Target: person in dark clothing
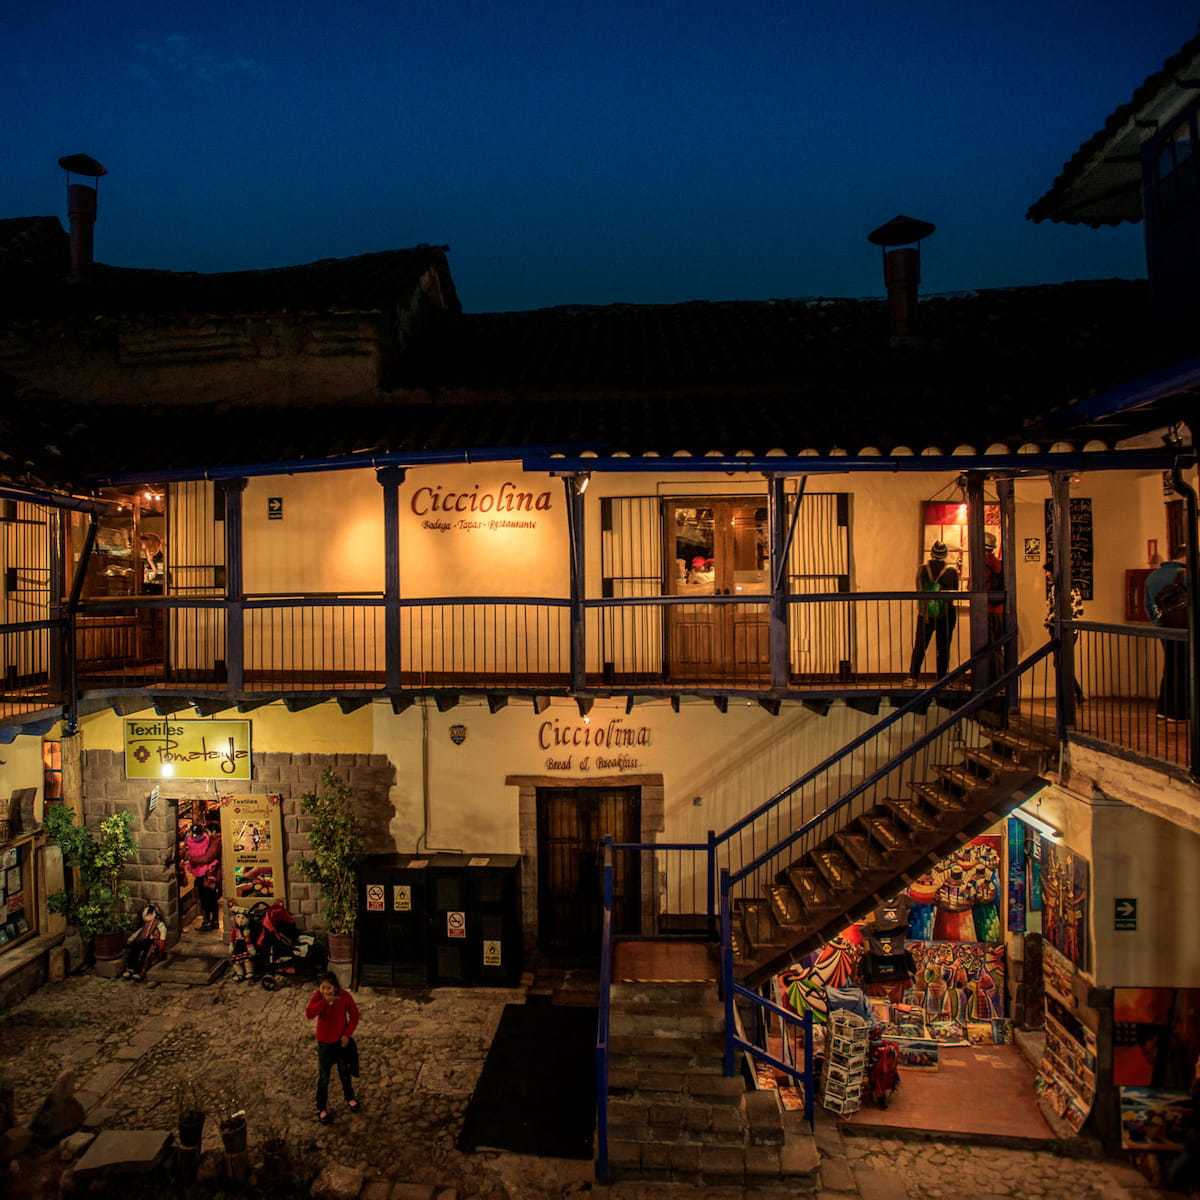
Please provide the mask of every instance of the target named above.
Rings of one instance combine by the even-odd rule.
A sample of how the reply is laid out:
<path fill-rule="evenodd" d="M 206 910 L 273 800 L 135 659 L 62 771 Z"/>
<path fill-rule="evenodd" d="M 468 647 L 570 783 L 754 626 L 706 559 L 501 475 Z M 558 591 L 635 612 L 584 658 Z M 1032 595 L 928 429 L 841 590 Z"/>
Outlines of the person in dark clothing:
<path fill-rule="evenodd" d="M 354 1113 L 362 1110 L 356 1098 L 352 1081 L 351 1055 L 347 1053 L 360 1018 L 359 1010 L 350 992 L 341 988 L 336 975 L 327 971 L 306 1006 L 306 1018 L 316 1020 L 316 1037 L 319 1070 L 316 1094 L 317 1118 L 323 1125 L 333 1122 L 327 1106 L 329 1081 L 332 1068 L 336 1066 L 347 1105 Z"/>
<path fill-rule="evenodd" d="M 920 599 L 916 633 L 907 685 L 916 686 L 930 640 L 935 639 L 937 676 L 941 678 L 948 673 L 951 641 L 956 622 L 956 612 L 952 601 L 938 593 L 958 590 L 959 578 L 957 569 L 947 564 L 948 549 L 944 543 L 937 541 L 931 546 L 929 559 L 917 571 L 916 590 L 932 593 L 929 597 Z"/>
<path fill-rule="evenodd" d="M 1187 641 L 1164 638 L 1162 644 L 1164 663 L 1156 710 L 1158 717 L 1169 722 L 1186 721 L 1189 717 L 1189 694 Z M 1153 623 L 1160 628 L 1168 628 L 1164 612 L 1158 603 L 1167 589 L 1179 582 L 1186 584 L 1184 555 L 1186 547 L 1178 546 L 1173 548 L 1169 559 L 1161 564 L 1146 578 L 1144 589 L 1146 610 Z"/>

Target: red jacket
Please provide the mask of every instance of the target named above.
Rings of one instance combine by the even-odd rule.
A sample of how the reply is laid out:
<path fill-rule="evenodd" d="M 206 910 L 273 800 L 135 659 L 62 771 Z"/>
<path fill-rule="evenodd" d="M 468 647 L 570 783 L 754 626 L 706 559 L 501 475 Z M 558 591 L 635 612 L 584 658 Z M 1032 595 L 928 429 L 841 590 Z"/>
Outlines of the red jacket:
<path fill-rule="evenodd" d="M 326 1044 L 338 1042 L 343 1036 L 352 1037 L 359 1022 L 360 1014 L 352 995 L 343 988 L 328 1003 L 318 990 L 314 992 L 306 1007 L 306 1018 L 316 1018 L 316 1040 Z"/>

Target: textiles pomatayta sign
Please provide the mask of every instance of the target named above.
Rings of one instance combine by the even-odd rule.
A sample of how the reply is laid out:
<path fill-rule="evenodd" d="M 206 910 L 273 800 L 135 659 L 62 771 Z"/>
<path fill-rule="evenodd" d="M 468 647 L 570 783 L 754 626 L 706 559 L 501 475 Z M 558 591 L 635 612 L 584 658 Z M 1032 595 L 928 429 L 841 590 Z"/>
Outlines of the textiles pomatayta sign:
<path fill-rule="evenodd" d="M 124 721 L 124 757 L 126 779 L 200 779 L 249 780 L 251 776 L 251 722 L 242 720 L 219 721 L 167 718 L 129 718 Z"/>
<path fill-rule="evenodd" d="M 226 899 L 247 908 L 261 901 L 268 903 L 284 899 L 284 865 L 282 839 L 281 798 L 279 794 L 222 794 L 220 798 L 222 849 L 222 887 Z"/>

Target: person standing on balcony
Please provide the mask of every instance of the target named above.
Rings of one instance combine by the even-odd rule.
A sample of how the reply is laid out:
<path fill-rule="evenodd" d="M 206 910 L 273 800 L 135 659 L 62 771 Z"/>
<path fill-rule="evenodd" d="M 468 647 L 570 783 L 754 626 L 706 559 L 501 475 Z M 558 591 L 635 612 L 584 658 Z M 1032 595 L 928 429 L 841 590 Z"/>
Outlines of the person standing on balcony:
<path fill-rule="evenodd" d="M 1172 547 L 1170 558 L 1154 569 L 1146 579 L 1144 587 L 1146 610 L 1155 626 L 1162 628 L 1187 628 L 1187 587 L 1185 557 L 1186 546 Z M 1170 722 L 1186 721 L 1189 716 L 1187 642 L 1163 639 L 1163 673 L 1157 700 L 1157 717 Z"/>
<path fill-rule="evenodd" d="M 948 673 L 951 640 L 956 621 L 956 614 L 953 602 L 937 593 L 959 590 L 959 578 L 957 569 L 947 564 L 948 549 L 942 541 L 935 541 L 931 547 L 929 559 L 917 571 L 916 590 L 933 594 L 920 600 L 916 634 L 906 686 L 915 687 L 930 640 L 935 638 L 937 677 L 941 678 Z"/>

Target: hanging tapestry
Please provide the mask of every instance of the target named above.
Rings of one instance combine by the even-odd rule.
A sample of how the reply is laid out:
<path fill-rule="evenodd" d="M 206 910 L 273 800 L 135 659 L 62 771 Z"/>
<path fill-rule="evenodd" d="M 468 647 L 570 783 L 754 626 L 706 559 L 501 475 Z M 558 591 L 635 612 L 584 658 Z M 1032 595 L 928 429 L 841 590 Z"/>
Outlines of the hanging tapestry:
<path fill-rule="evenodd" d="M 1043 907 L 1042 929 L 1045 940 L 1082 971 L 1089 967 L 1087 925 L 1090 897 L 1088 861 L 1048 838 L 1040 838 L 1041 888 Z"/>
<path fill-rule="evenodd" d="M 909 936 L 914 940 L 1000 943 L 1003 937 L 998 904 L 1001 836 L 988 834 L 978 837 L 965 844 L 908 887 L 907 894 L 912 904 L 909 911 Z"/>
<path fill-rule="evenodd" d="M 913 1003 L 923 1009 L 929 1021 L 941 1023 L 949 1019 L 963 1026 L 969 1021 L 989 1022 L 994 1018 L 1005 1017 L 1005 959 L 1003 946 L 985 943 L 931 942 L 913 944 L 911 948 L 916 967 L 912 983 Z"/>
<path fill-rule="evenodd" d="M 1026 847 L 1026 825 L 1017 818 L 1011 816 L 1007 822 L 1008 864 L 1008 916 L 1007 927 L 1010 932 L 1025 932 L 1027 926 L 1026 915 L 1027 864 Z"/>

